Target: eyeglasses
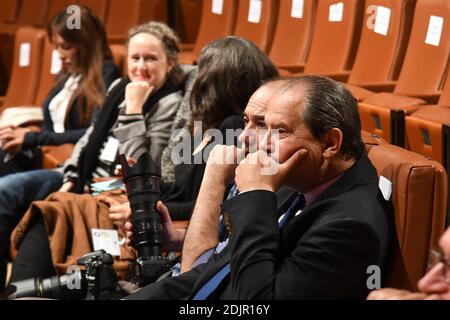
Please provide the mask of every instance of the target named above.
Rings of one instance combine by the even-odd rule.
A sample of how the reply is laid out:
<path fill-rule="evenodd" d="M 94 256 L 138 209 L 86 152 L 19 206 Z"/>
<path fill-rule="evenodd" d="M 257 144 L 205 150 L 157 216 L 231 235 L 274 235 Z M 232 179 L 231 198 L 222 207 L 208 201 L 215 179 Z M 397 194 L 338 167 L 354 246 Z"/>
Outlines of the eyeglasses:
<path fill-rule="evenodd" d="M 430 252 L 428 262 L 428 270 L 432 269 L 435 266 L 439 264 L 441 265 L 442 272 L 443 278 L 446 284 L 450 286 L 450 279 L 449 275 L 450 271 L 450 259 L 446 259 L 444 255 L 441 250 L 435 249 L 431 249 Z"/>

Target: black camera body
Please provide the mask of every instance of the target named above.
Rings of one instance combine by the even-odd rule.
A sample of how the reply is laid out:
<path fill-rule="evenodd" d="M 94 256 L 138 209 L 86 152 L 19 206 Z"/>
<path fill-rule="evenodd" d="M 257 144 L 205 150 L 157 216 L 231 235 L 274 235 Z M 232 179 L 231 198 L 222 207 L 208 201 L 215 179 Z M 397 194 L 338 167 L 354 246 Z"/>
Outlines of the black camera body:
<path fill-rule="evenodd" d="M 123 175 L 132 212 L 131 218 L 133 226 L 133 246 L 138 252 L 138 258 L 130 266 L 131 275 L 135 283 L 142 287 L 157 280 L 163 275 L 169 272 L 176 261 L 173 256 L 163 257 L 162 252 L 163 241 L 162 234 L 162 224 L 160 215 L 156 209 L 156 205 L 160 198 L 160 177 L 159 168 L 154 162 L 149 154 L 145 153 L 134 166 L 130 167 L 125 156 L 121 155 L 120 160 L 122 165 Z M 12 283 L 7 290 L 7 298 L 12 299 L 26 297 L 37 297 L 72 300 L 116 300 L 122 298 L 116 274 L 113 268 L 113 257 L 101 250 L 85 255 L 76 262 L 80 265 L 84 266 L 84 270 L 77 269 L 62 276 L 57 276 L 47 279 L 36 278 Z"/>
<path fill-rule="evenodd" d="M 13 299 L 31 297 L 37 297 L 53 299 L 76 300 L 116 300 L 121 298 L 121 294 L 116 274 L 113 268 L 113 257 L 102 250 L 85 255 L 77 261 L 78 265 L 84 266 L 84 271 L 78 268 L 61 276 L 56 276 L 47 279 L 35 278 L 16 282 L 9 285 L 6 292 L 8 299 Z"/>
<path fill-rule="evenodd" d="M 135 282 L 141 287 L 156 281 L 162 275 L 168 272 L 174 264 L 174 260 L 161 255 L 163 243 L 161 218 L 156 209 L 156 205 L 160 198 L 160 175 L 159 168 L 148 153 L 144 153 L 133 167 L 130 167 L 124 155 L 120 156 L 120 161 L 122 166 L 123 178 L 127 191 L 132 213 L 131 220 L 133 227 L 133 246 L 138 252 L 138 257 L 136 261 L 130 265 L 130 271 Z"/>

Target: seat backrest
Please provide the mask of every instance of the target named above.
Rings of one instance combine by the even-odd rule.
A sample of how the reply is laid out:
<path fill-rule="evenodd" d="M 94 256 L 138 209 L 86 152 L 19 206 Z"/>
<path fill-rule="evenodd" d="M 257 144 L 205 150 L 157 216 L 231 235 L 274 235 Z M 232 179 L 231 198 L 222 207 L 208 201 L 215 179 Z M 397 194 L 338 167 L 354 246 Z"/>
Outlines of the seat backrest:
<path fill-rule="evenodd" d="M 85 6 L 90 8 L 97 16 L 102 22 L 105 22 L 105 20 L 108 8 L 108 4 L 109 4 L 108 0 L 78 0 L 78 3 Z"/>
<path fill-rule="evenodd" d="M 413 15 L 415 4 L 415 0 L 367 0 L 366 3 L 365 17 L 362 29 L 358 50 L 348 83 L 355 85 L 374 83 L 397 80 L 403 61 L 411 29 Z"/>
<path fill-rule="evenodd" d="M 56 75 L 60 72 L 61 68 L 61 61 L 58 54 L 54 49 L 47 37 L 45 40 L 43 53 L 42 66 L 36 97 L 34 105 L 37 106 L 42 106 L 50 91 L 51 91 L 55 84 Z"/>
<path fill-rule="evenodd" d="M 3 107 L 20 106 L 29 106 L 34 104 L 41 70 L 43 49 L 45 37 L 45 30 L 28 27 L 22 27 L 18 29 L 15 40 L 13 67 L 10 81 Z"/>
<path fill-rule="evenodd" d="M 46 15 L 46 25 L 50 22 L 53 17 L 57 15 L 60 11 L 65 10 L 71 5 L 75 5 L 79 2 L 76 0 L 49 0 L 49 6 Z"/>
<path fill-rule="evenodd" d="M 0 9 L 1 7 L 0 14 L 0 23 L 13 23 L 16 21 L 19 5 L 19 0 L 0 0 Z"/>
<path fill-rule="evenodd" d="M 447 175 L 442 165 L 417 154 L 389 144 L 380 145 L 366 145 L 369 158 L 375 166 L 380 177 L 380 188 L 388 199 L 389 192 L 392 191 L 391 200 L 393 205 L 396 234 L 390 274 L 387 285 L 389 286 L 407 289 L 416 289 L 416 284 L 426 271 L 429 249 L 437 245 L 439 238 L 445 230 L 445 225 L 447 201 Z"/>
<path fill-rule="evenodd" d="M 194 49 L 194 53 L 198 55 L 204 46 L 211 41 L 222 38 L 228 35 L 232 35 L 234 31 L 238 2 L 233 0 L 204 0 L 203 5 L 200 26 Z"/>
<path fill-rule="evenodd" d="M 448 75 L 438 103 L 438 106 L 441 106 L 450 107 L 450 78 Z"/>
<path fill-rule="evenodd" d="M 21 0 L 20 3 L 18 15 L 17 20 L 17 24 L 20 25 L 44 26 L 46 21 L 47 12 L 49 5 L 49 0 Z"/>
<path fill-rule="evenodd" d="M 302 63 L 306 62 L 310 46 L 316 10 L 316 0 L 292 0 L 290 1 L 281 1 L 278 13 L 277 23 L 269 56 L 276 65 L 289 65 Z"/>
<path fill-rule="evenodd" d="M 443 86 L 442 78 L 446 71 L 449 58 L 450 48 L 450 0 L 417 0 L 411 35 L 401 72 L 394 92 L 398 94 L 418 96 L 424 95 L 439 94 Z"/>
<path fill-rule="evenodd" d="M 177 4 L 176 11 L 176 19 L 175 28 L 178 35 L 183 43 L 188 43 L 190 44 L 195 43 L 198 33 L 201 20 L 202 10 L 203 3 L 207 1 L 197 0 L 180 0 L 175 3 Z"/>
<path fill-rule="evenodd" d="M 114 62 L 120 71 L 123 77 L 127 76 L 127 72 L 126 68 L 127 64 L 127 56 L 126 49 L 124 45 L 114 44 L 116 45 L 110 45 L 110 46 L 112 53 Z"/>
<path fill-rule="evenodd" d="M 257 45 L 262 51 L 267 53 L 270 49 L 276 24 L 277 13 L 278 9 L 278 2 L 274 0 L 240 0 L 238 6 L 238 10 L 235 30 L 234 34 L 251 41 Z"/>
<path fill-rule="evenodd" d="M 108 12 L 107 13 L 105 27 L 108 37 L 111 41 L 110 42 L 123 44 L 126 38 L 129 29 L 139 24 L 153 20 L 165 22 L 167 19 L 167 5 L 166 1 L 160 0 L 129 0 L 125 1 L 121 0 L 109 0 Z"/>
<path fill-rule="evenodd" d="M 364 0 L 319 0 L 318 4 L 313 36 L 310 51 L 304 72 L 312 74 L 324 74 L 337 73 L 348 70 L 351 70 L 358 46 L 361 29 L 363 16 Z"/>

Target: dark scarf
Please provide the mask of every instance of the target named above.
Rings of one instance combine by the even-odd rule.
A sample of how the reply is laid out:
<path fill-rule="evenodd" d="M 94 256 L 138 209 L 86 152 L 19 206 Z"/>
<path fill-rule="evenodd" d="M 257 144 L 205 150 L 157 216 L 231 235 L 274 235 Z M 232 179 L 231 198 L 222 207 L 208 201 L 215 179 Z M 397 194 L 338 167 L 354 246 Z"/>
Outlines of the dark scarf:
<path fill-rule="evenodd" d="M 84 193 L 84 186 L 89 183 L 93 173 L 98 164 L 100 151 L 112 127 L 115 123 L 119 114 L 119 106 L 125 99 L 125 90 L 130 81 L 127 77 L 119 82 L 107 96 L 103 108 L 98 115 L 95 123 L 93 131 L 87 144 L 81 152 L 78 163 L 78 169 L 79 179 L 75 182 L 75 186 L 72 192 L 80 193 Z M 158 91 L 151 95 L 144 105 L 143 112 L 144 116 L 160 99 L 181 89 L 181 85 L 176 86 L 169 81 L 167 81 Z"/>

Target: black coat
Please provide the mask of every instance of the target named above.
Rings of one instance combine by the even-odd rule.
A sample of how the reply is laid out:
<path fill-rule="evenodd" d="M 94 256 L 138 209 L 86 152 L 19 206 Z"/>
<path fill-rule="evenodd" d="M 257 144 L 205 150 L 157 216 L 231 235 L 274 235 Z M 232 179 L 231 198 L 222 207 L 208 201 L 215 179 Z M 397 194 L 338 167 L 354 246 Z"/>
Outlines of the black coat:
<path fill-rule="evenodd" d="M 320 197 L 313 205 L 307 206 L 299 216 L 291 219 L 280 232 L 277 220 L 293 200 L 294 194 L 277 209 L 277 198 L 275 194 L 264 191 L 255 191 L 242 194 L 222 204 L 222 212 L 228 214 L 231 220 L 232 232 L 229 245 L 221 255 L 216 255 L 207 263 L 177 278 L 168 279 L 148 286 L 128 298 L 131 299 L 177 299 L 192 298 L 200 288 L 231 260 L 231 274 L 210 298 L 219 299 L 364 299 L 368 292 L 367 281 L 371 275 L 366 272 L 369 266 L 376 265 L 386 272 L 386 260 L 391 247 L 393 230 L 391 206 L 382 199 L 378 190 L 378 179 L 375 169 L 365 155 Z"/>

